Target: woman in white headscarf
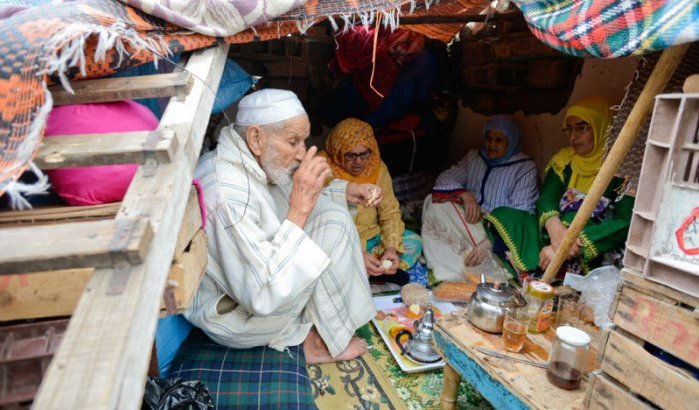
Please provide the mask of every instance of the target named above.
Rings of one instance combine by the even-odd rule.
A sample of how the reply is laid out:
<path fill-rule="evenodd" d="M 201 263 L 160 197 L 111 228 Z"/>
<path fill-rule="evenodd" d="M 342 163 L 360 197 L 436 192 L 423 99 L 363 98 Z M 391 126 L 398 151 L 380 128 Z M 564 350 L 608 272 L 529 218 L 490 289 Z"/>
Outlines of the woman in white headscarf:
<path fill-rule="evenodd" d="M 422 232 L 424 252 L 429 266 L 438 280 L 463 280 L 464 264 L 472 272 L 490 273 L 492 265 L 489 255 L 490 243 L 481 222 L 484 215 L 499 207 L 506 206 L 534 213 L 537 196 L 537 171 L 534 161 L 521 151 L 519 142 L 521 133 L 519 126 L 511 116 L 499 115 L 490 118 L 483 128 L 481 150 L 470 150 L 463 159 L 440 175 L 437 179 L 432 194 L 426 198 L 423 209 Z"/>

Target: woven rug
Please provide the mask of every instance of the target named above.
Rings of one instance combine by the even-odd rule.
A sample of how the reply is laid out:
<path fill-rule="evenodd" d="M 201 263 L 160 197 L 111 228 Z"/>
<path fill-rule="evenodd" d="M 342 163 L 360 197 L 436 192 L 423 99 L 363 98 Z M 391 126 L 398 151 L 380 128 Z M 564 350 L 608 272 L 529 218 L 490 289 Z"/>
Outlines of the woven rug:
<path fill-rule="evenodd" d="M 359 332 L 372 347 L 369 352 L 356 360 L 342 362 L 308 366 L 308 370 L 316 405 L 322 410 L 331 409 L 438 409 L 443 385 L 442 369 L 418 373 L 404 373 L 394 359 L 373 325 L 368 325 Z M 461 381 L 458 393 L 458 405 L 460 409 L 493 409 L 490 405 L 469 383 Z"/>

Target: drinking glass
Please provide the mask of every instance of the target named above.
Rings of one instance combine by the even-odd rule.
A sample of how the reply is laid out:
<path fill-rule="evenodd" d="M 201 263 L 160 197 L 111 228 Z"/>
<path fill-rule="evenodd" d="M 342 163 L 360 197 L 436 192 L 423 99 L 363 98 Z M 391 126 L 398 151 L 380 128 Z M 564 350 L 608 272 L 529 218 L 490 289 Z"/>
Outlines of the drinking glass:
<path fill-rule="evenodd" d="M 583 304 L 580 299 L 580 295 L 576 293 L 570 293 L 559 296 L 558 304 L 556 325 L 558 326 L 569 325 L 574 327 L 578 325 L 580 313 Z"/>
<path fill-rule="evenodd" d="M 530 318 L 526 315 L 526 311 L 518 309 L 516 310 L 506 312 L 503 324 L 502 341 L 504 347 L 507 351 L 514 352 L 518 352 L 522 349 L 527 336 Z"/>

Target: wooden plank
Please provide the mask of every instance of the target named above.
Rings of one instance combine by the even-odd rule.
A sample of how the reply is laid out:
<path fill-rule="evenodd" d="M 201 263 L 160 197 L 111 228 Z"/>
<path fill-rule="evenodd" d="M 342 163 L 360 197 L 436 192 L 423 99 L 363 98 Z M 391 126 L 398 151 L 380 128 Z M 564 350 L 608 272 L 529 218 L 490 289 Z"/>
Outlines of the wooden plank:
<path fill-rule="evenodd" d="M 670 298 L 694 308 L 699 308 L 699 299 L 688 294 L 676 290 L 652 281 L 647 280 L 640 275 L 628 269 L 622 269 L 621 274 L 625 284 L 639 290 L 654 296 Z"/>
<path fill-rule="evenodd" d="M 60 85 L 50 86 L 54 106 L 72 104 L 104 102 L 148 98 L 173 97 L 180 93 L 187 94 L 192 88 L 194 80 L 188 72 L 174 72 L 169 73 L 130 77 L 99 79 L 70 82 L 75 94 L 71 94 Z"/>
<path fill-rule="evenodd" d="M 4 321 L 62 316 L 70 316 L 73 312 L 94 271 L 93 267 L 82 269 L 71 269 L 6 275 L 0 276 L 0 321 Z M 172 285 L 176 309 L 181 312 L 189 305 L 203 276 L 207 262 L 206 235 L 200 228 L 194 236 L 187 252 L 183 252 L 173 263 L 168 276 L 168 284 Z M 181 231 L 186 227 L 183 223 Z"/>
<path fill-rule="evenodd" d="M 158 165 L 150 178 L 143 175 L 144 167 L 140 167 L 127 193 L 118 217 L 149 215 L 155 233 L 152 246 L 144 264 L 134 266 L 130 271 L 122 294 L 109 294 L 110 283 L 117 273 L 110 269 L 101 269 L 95 272 L 88 285 L 89 292 L 84 292 L 77 306 L 61 347 L 51 364 L 34 403 L 34 408 L 79 409 L 140 409 L 151 349 L 160 307 L 160 303 L 190 187 L 194 166 L 197 160 L 214 96 L 209 88 L 216 90 L 225 62 L 228 44 L 195 53 L 190 59 L 186 69 L 207 82 L 207 86 L 197 81 L 184 101 L 171 100 L 161 122 L 162 127 L 175 130 L 182 143 L 172 163 Z"/>
<path fill-rule="evenodd" d="M 190 190 L 184 215 L 178 235 L 177 242 L 175 248 L 175 254 L 173 259 L 176 260 L 183 254 L 186 248 L 191 242 L 194 236 L 202 227 L 202 216 L 196 189 L 193 185 Z"/>
<path fill-rule="evenodd" d="M 30 225 L 52 224 L 58 222 L 64 222 L 84 220 L 113 219 L 121 205 L 121 202 L 107 204 L 88 206 L 72 206 L 44 207 L 18 211 L 6 211 L 0 212 L 0 226 L 5 227 L 32 224 Z"/>
<path fill-rule="evenodd" d="M 200 229 L 195 235 L 190 244 L 189 250 L 174 260 L 168 275 L 167 286 L 173 293 L 177 312 L 181 312 L 189 306 L 195 294 L 204 275 L 208 261 L 207 244 L 207 238 L 205 232 Z M 161 303 L 161 309 L 166 309 L 165 302 Z"/>
<path fill-rule="evenodd" d="M 692 311 L 684 307 L 671 304 L 624 285 L 613 320 L 616 325 L 632 334 L 641 338 L 699 368 L 699 322 Z"/>
<path fill-rule="evenodd" d="M 34 272 L 59 269 L 113 266 L 118 261 L 126 261 L 132 264 L 140 263 L 144 260 L 152 239 L 153 234 L 148 218 L 126 218 L 118 220 L 102 220 L 51 225 L 4 228 L 0 237 L 0 249 L 4 250 L 0 258 L 0 274 Z"/>
<path fill-rule="evenodd" d="M 601 409 L 602 410 L 651 410 L 651 407 L 636 397 L 602 374 L 598 374 L 591 377 L 591 385 L 588 391 L 588 397 L 586 397 L 586 408 L 593 410 Z"/>
<path fill-rule="evenodd" d="M 602 370 L 635 393 L 642 396 L 661 408 L 681 410 L 686 409 L 695 409 L 699 400 L 699 381 L 688 375 L 678 371 L 668 364 L 656 358 L 649 353 L 639 344 L 629 339 L 617 331 L 611 331 L 601 366 Z"/>
<path fill-rule="evenodd" d="M 0 277 L 0 321 L 4 321 L 62 316 L 70 316 L 74 309 L 86 285 L 94 271 L 91 267 L 82 269 L 71 269 L 23 274 L 4 275 Z"/>
<path fill-rule="evenodd" d="M 125 164 L 144 164 L 150 157 L 159 163 L 169 163 L 177 147 L 177 142 L 172 131 L 155 130 L 151 131 L 54 136 L 45 139 L 35 159 L 36 164 L 42 169 L 50 169 L 102 165 Z"/>
<path fill-rule="evenodd" d="M 519 409 L 523 410 L 531 408 L 498 380 L 492 376 L 481 367 L 476 360 L 462 353 L 453 340 L 446 338 L 439 333 L 435 333 L 435 342 L 438 351 L 442 356 L 446 358 L 447 364 L 453 368 L 473 385 L 485 399 L 489 401 L 492 406 L 497 409 Z"/>
<path fill-rule="evenodd" d="M 465 314 L 458 311 L 438 320 L 435 329 L 435 345 L 442 351 L 447 362 L 479 390 L 488 401 L 496 408 L 525 408 L 558 410 L 565 409 L 582 409 L 587 381 L 583 380 L 578 390 L 570 391 L 559 389 L 549 383 L 544 369 L 525 364 L 505 360 L 488 356 L 474 349 L 478 347 L 504 352 L 500 335 L 484 332 L 474 327 L 466 320 Z M 521 352 L 513 355 L 534 361 L 548 361 L 548 354 L 555 333 L 551 330 L 543 334 L 529 334 Z M 597 335 L 591 334 L 596 344 Z"/>

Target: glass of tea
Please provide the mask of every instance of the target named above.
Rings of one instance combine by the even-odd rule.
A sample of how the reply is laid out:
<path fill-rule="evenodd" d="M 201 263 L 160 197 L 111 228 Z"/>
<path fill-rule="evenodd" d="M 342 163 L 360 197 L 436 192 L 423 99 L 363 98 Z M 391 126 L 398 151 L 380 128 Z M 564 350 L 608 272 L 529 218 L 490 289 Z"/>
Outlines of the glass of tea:
<path fill-rule="evenodd" d="M 510 311 L 506 312 L 503 323 L 502 342 L 505 349 L 511 352 L 519 352 L 523 347 L 527 335 L 530 318 L 523 309 L 515 309 Z"/>

